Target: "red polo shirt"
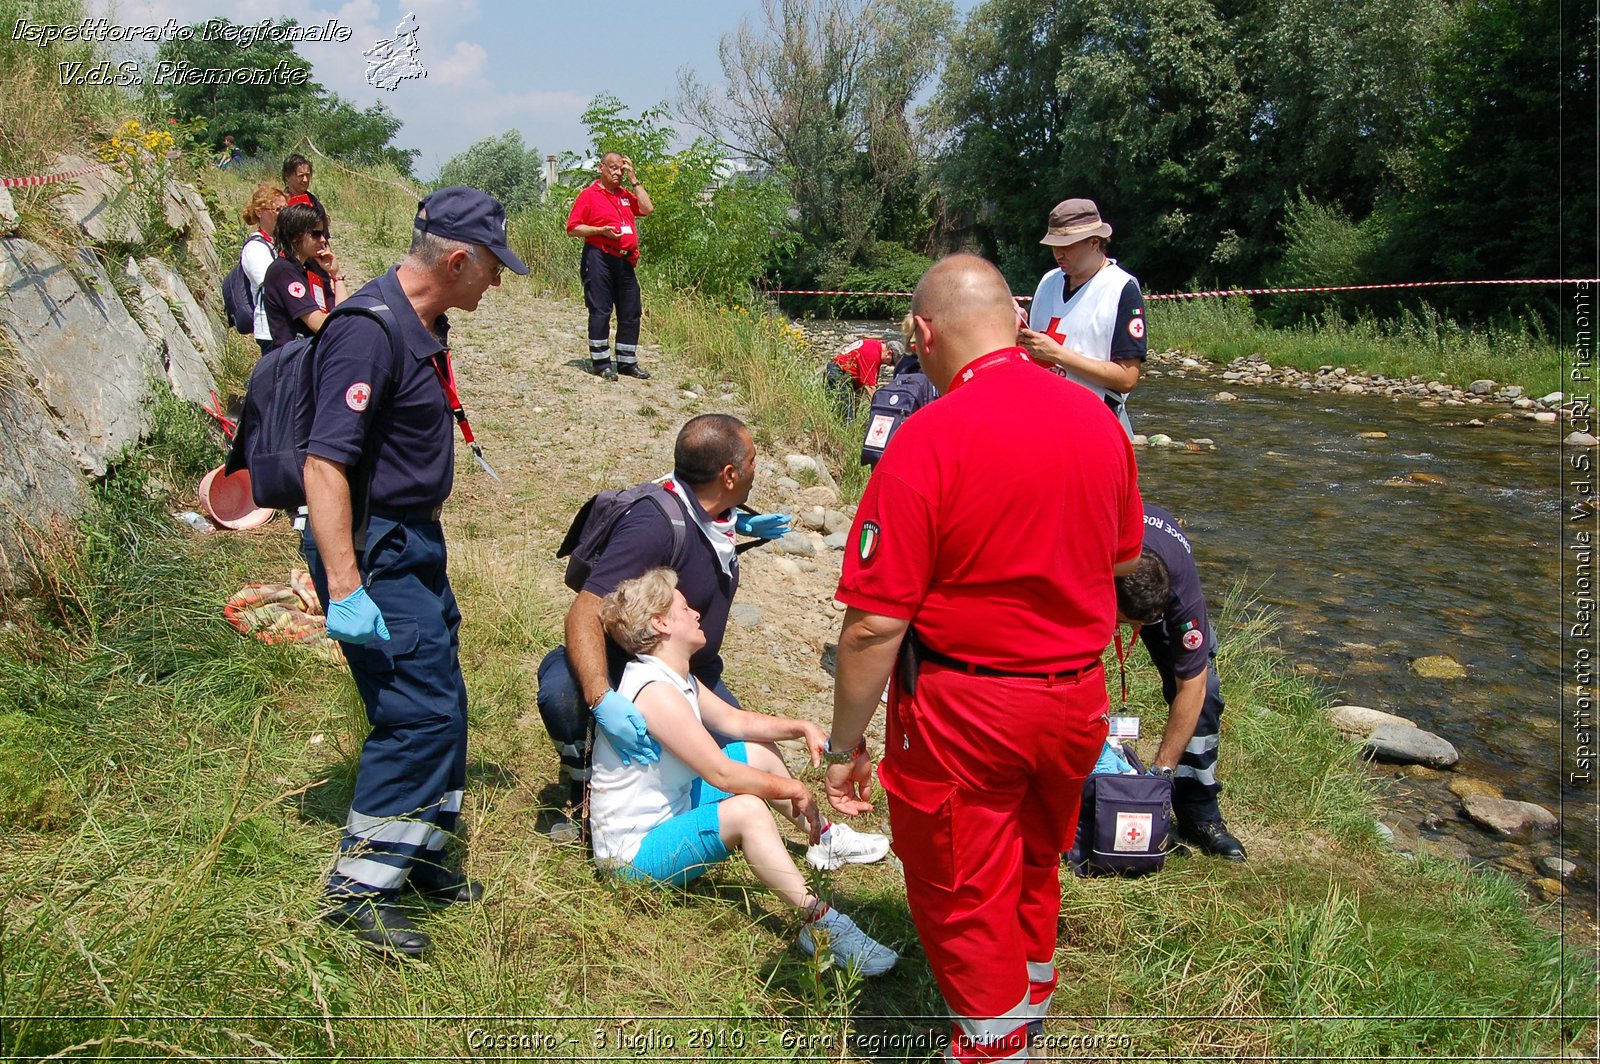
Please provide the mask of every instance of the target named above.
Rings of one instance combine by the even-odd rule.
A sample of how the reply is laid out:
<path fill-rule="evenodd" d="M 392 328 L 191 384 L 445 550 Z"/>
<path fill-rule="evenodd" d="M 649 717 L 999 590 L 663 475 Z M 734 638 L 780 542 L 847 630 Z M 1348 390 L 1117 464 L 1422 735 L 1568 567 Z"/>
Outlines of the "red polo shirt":
<path fill-rule="evenodd" d="M 1116 612 L 1113 565 L 1139 556 L 1145 524 L 1131 443 L 1115 417 L 1096 394 L 1032 364 L 1020 347 L 983 355 L 959 372 L 946 394 L 903 425 L 869 482 L 855 520 L 836 597 L 870 613 L 910 620 L 926 645 L 959 660 L 1008 671 L 1042 673 L 1081 667 L 1098 658 L 1112 638 Z"/>
<path fill-rule="evenodd" d="M 832 358 L 832 362 L 849 375 L 858 389 L 876 386 L 881 366 L 884 360 L 884 342 L 873 338 L 861 338 L 847 346 Z"/>
<path fill-rule="evenodd" d="M 636 265 L 639 257 L 637 223 L 634 210 L 638 200 L 631 190 L 621 186 L 615 193 L 607 191 L 598 179 L 581 192 L 574 203 L 567 224 L 568 233 L 577 225 L 612 226 L 622 229 L 621 237 L 615 239 L 597 236 L 585 237 L 585 243 L 596 247 L 605 253 L 624 258 Z"/>

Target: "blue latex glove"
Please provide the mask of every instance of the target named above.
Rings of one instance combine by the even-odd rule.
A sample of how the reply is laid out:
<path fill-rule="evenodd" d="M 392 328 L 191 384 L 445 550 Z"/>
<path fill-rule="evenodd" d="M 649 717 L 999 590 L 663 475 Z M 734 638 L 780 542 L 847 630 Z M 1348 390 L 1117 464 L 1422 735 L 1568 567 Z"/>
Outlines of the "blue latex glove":
<path fill-rule="evenodd" d="M 645 721 L 634 704 L 615 690 L 607 692 L 593 710 L 597 725 L 619 754 L 624 765 L 631 765 L 636 758 L 643 765 L 659 760 L 659 744 L 649 734 Z"/>
<path fill-rule="evenodd" d="M 369 597 L 363 585 L 345 598 L 330 602 L 327 613 L 326 624 L 328 635 L 336 640 L 359 645 L 368 643 L 375 637 L 387 641 L 391 636 L 377 604 Z"/>
<path fill-rule="evenodd" d="M 1099 773 L 1129 774 L 1134 772 L 1132 766 L 1122 757 L 1119 749 L 1106 742 L 1093 771 Z"/>
<path fill-rule="evenodd" d="M 767 514 L 753 514 L 740 511 L 736 517 L 735 528 L 739 534 L 770 540 L 780 538 L 790 531 L 791 515 L 775 513 Z"/>

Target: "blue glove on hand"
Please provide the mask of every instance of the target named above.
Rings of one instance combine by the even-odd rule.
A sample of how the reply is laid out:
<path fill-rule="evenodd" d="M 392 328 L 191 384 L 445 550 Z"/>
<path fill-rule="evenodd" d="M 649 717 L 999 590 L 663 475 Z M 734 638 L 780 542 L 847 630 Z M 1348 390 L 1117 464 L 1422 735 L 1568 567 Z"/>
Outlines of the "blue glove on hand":
<path fill-rule="evenodd" d="M 610 690 L 593 709 L 597 725 L 620 756 L 624 765 L 631 765 L 636 758 L 643 765 L 659 760 L 659 745 L 649 734 L 645 721 L 634 704 L 616 691 Z"/>
<path fill-rule="evenodd" d="M 775 513 L 767 514 L 754 514 L 741 512 L 736 516 L 735 527 L 739 534 L 770 540 L 780 538 L 790 531 L 791 515 Z"/>
<path fill-rule="evenodd" d="M 330 602 L 327 613 L 326 624 L 328 635 L 336 640 L 359 645 L 368 643 L 375 637 L 386 641 L 391 637 L 380 610 L 362 586 L 355 591 L 343 599 Z"/>

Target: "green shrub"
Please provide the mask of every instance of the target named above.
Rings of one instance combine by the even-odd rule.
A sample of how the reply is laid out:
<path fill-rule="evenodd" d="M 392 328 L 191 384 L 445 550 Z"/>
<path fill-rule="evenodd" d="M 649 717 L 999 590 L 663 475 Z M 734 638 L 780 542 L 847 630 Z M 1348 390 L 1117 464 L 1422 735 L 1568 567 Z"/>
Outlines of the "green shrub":
<path fill-rule="evenodd" d="M 437 186 L 469 185 L 480 189 L 500 199 L 509 214 L 538 201 L 544 190 L 541 160 L 536 148 L 525 146 L 520 131 L 510 130 L 500 135 L 484 138 L 471 145 L 467 150 L 452 157 L 441 170 Z"/>

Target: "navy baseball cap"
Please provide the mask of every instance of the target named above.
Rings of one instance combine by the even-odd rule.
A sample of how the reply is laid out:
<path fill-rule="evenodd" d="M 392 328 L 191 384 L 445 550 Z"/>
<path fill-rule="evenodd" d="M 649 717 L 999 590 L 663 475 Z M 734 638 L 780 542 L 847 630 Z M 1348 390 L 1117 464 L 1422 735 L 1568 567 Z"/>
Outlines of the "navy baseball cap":
<path fill-rule="evenodd" d="M 508 268 L 518 275 L 527 275 L 529 269 L 510 249 L 507 243 L 505 210 L 499 201 L 481 190 L 468 186 L 450 186 L 434 192 L 420 202 L 415 223 L 418 228 L 445 238 L 486 247 Z"/>

